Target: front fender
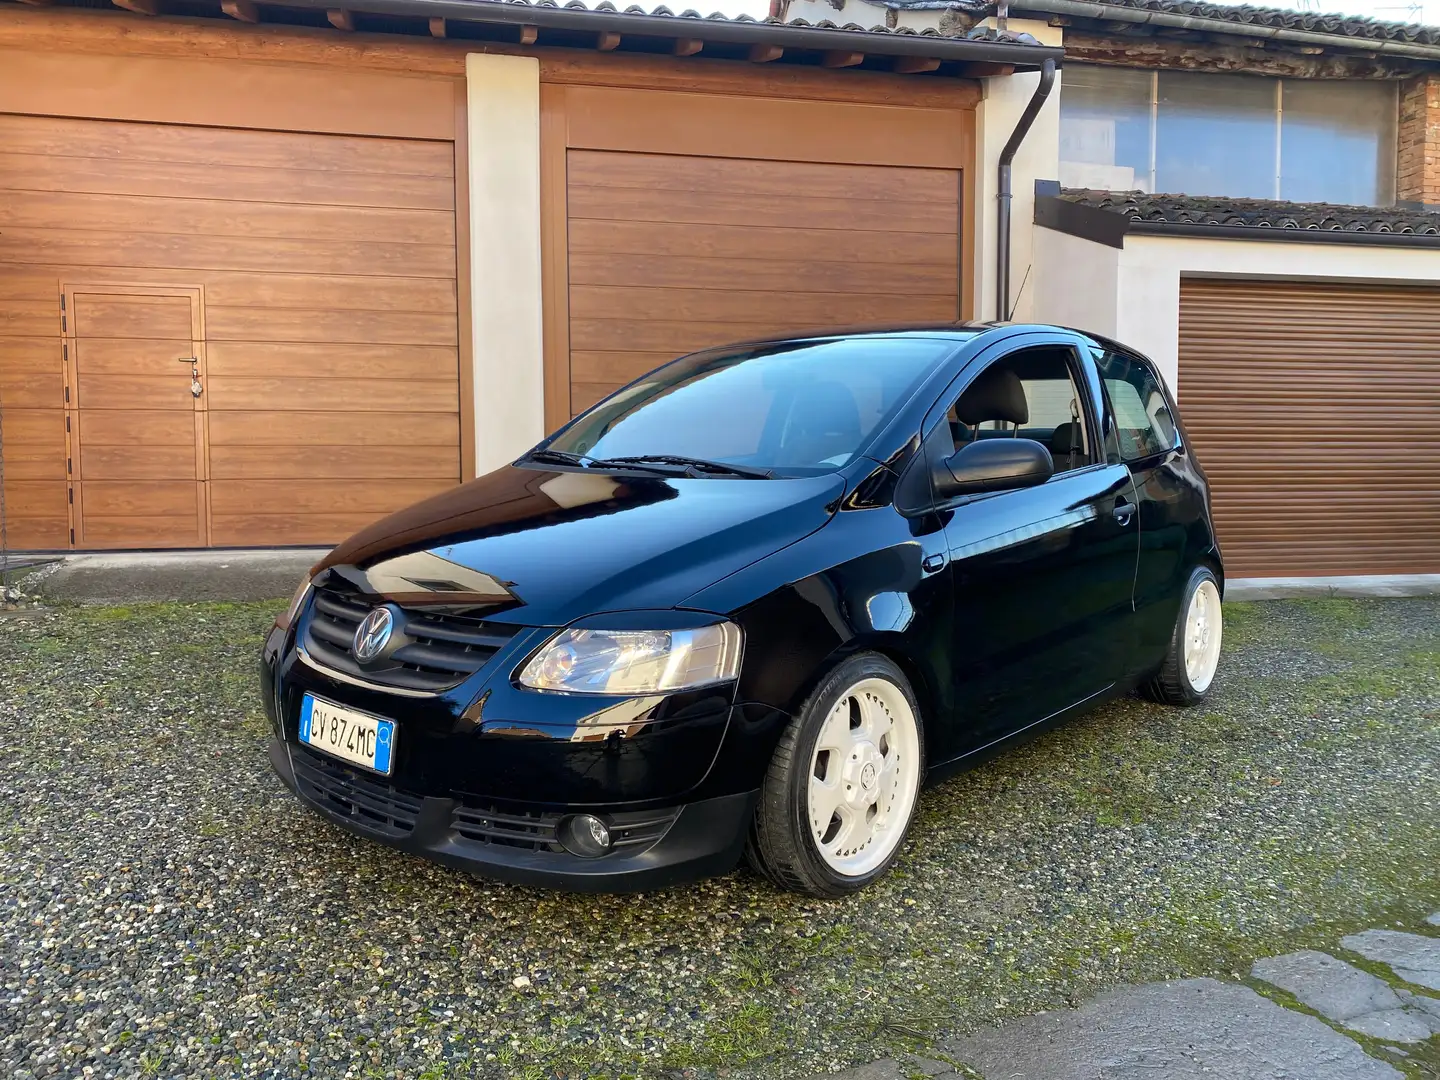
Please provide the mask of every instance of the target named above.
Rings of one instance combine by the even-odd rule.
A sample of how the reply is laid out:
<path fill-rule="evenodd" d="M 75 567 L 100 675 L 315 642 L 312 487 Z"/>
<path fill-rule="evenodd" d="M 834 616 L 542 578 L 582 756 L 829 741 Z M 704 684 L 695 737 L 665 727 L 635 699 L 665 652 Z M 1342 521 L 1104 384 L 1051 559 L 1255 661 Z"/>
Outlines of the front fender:
<path fill-rule="evenodd" d="M 945 553 L 944 535 L 938 527 L 906 519 L 889 507 L 842 511 L 824 529 L 691 598 L 686 604 L 726 612 L 744 629 L 746 645 L 737 699 L 793 714 L 827 670 L 844 657 L 866 649 L 882 651 L 897 661 L 910 677 L 927 721 L 944 714 L 948 708 L 949 656 L 942 643 L 949 642 L 953 607 L 948 570 L 925 570 L 926 557 Z M 775 580 L 786 583 L 755 597 L 746 595 Z"/>

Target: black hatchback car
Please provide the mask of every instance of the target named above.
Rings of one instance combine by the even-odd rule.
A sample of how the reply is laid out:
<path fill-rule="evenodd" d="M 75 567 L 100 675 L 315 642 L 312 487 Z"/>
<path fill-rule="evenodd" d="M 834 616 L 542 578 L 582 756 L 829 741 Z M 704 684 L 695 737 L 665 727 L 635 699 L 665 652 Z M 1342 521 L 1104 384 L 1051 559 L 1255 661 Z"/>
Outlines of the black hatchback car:
<path fill-rule="evenodd" d="M 1219 663 L 1222 574 L 1204 476 L 1152 364 L 1116 343 L 1049 325 L 945 325 L 767 340 L 686 356 L 617 391 L 509 466 L 382 520 L 338 547 L 314 569 L 263 646 L 263 695 L 275 730 L 269 756 L 278 775 L 320 814 L 368 836 L 476 873 L 532 884 L 607 891 L 657 887 L 729 870 L 743 857 L 780 886 L 829 897 L 857 890 L 888 869 L 911 825 L 921 781 L 1009 739 L 1136 687 L 1177 706 L 1204 696 Z"/>

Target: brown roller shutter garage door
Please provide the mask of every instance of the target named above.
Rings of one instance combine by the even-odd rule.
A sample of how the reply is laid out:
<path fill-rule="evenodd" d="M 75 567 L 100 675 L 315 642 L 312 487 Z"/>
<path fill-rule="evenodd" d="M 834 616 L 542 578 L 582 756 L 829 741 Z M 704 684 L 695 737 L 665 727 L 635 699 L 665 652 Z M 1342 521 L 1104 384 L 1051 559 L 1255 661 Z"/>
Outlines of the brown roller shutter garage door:
<path fill-rule="evenodd" d="M 898 105 L 913 84 L 897 77 L 886 103 L 587 87 L 542 87 L 542 199 L 551 214 L 541 223 L 552 270 L 547 307 L 547 417 L 553 426 L 659 364 L 697 349 L 784 332 L 859 324 L 952 321 L 965 314 L 963 266 L 968 258 L 965 171 L 973 160 L 973 98 L 958 86 L 953 100 Z"/>
<path fill-rule="evenodd" d="M 884 321 L 937 321 L 958 319 L 960 175 L 952 170 L 572 150 L 568 156 L 572 409 L 578 412 L 625 382 L 689 350 L 789 330 Z"/>
<path fill-rule="evenodd" d="M 383 514 L 459 481 L 459 449 L 454 151 L 452 142 L 0 114 L 0 375 L 9 546 L 55 548 L 77 548 L 130 548 L 333 543 Z"/>
<path fill-rule="evenodd" d="M 1391 286 L 1186 279 L 1181 284 L 1179 399 L 1185 423 L 1211 481 L 1217 526 L 1229 576 L 1302 576 L 1440 572 L 1440 326 L 1440 289 Z"/>

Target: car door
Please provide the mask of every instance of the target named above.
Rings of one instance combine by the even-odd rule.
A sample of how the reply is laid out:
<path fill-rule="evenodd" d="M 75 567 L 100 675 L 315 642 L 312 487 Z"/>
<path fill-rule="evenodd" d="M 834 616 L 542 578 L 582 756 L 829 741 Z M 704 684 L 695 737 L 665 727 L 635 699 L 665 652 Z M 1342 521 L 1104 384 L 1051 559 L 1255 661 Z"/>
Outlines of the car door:
<path fill-rule="evenodd" d="M 926 453 L 949 451 L 942 433 L 951 406 L 984 370 L 1003 363 L 1020 370 L 1035 369 L 1034 350 L 1046 350 L 1061 358 L 1069 372 L 1075 433 L 1082 448 L 1079 459 L 1061 453 L 1062 469 L 1040 486 L 962 497 L 940 507 L 954 591 L 953 691 L 960 710 L 950 751 L 959 754 L 974 750 L 1107 690 L 1126 670 L 1138 539 L 1131 474 L 1123 464 L 1106 461 L 1098 421 L 1103 400 L 1092 360 L 1075 338 L 1033 335 L 1003 345 L 973 362 L 937 407 L 940 417 L 927 417 Z M 1019 434 L 1045 438 L 1047 424 L 1034 413 L 1056 396 L 1034 378 L 1025 384 L 1032 420 Z M 1058 424 L 1048 438 L 1061 438 Z"/>
<path fill-rule="evenodd" d="M 1214 542 L 1208 530 L 1203 475 L 1184 445 L 1171 401 L 1157 372 L 1146 359 L 1118 348 L 1091 344 L 1091 354 L 1100 376 L 1108 412 L 1106 440 L 1109 459 L 1125 463 L 1135 487 L 1139 544 L 1134 601 L 1136 610 L 1128 675 L 1143 676 L 1159 664 L 1175 626 L 1188 576 L 1199 558 Z"/>

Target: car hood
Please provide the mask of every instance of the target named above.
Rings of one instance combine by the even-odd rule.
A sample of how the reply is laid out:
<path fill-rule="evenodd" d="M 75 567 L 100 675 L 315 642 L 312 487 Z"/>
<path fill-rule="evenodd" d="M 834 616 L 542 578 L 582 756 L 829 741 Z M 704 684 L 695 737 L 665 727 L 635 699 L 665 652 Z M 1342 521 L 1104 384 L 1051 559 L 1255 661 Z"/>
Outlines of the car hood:
<path fill-rule="evenodd" d="M 341 575 L 366 594 L 398 602 L 462 608 L 487 619 L 533 626 L 559 626 L 590 614 L 616 610 L 677 607 L 692 594 L 817 530 L 833 515 L 846 483 L 840 474 L 790 479 L 664 478 L 508 466 L 378 521 L 337 547 L 315 569 Z"/>

